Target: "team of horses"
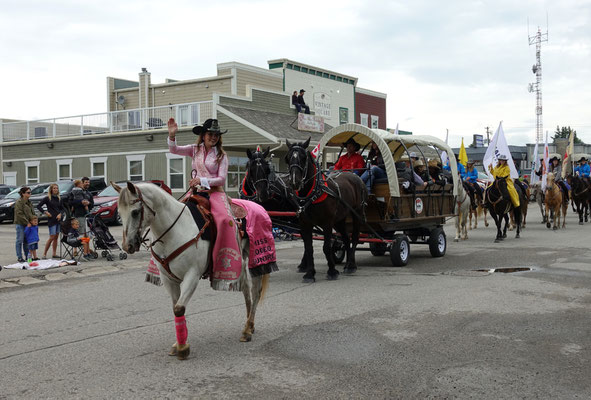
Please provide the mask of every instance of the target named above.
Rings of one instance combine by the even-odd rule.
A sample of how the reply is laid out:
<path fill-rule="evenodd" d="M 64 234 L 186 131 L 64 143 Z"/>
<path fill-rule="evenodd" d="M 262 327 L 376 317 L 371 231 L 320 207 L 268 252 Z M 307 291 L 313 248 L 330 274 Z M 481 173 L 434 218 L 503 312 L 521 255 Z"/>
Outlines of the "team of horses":
<path fill-rule="evenodd" d="M 304 252 L 298 271 L 304 273 L 303 282 L 315 283 L 315 270 L 312 241 L 315 233 L 323 234 L 323 252 L 328 263 L 327 280 L 336 280 L 340 274 L 336 268 L 335 251 L 337 246 L 345 252 L 347 258 L 343 273 L 352 275 L 357 269 L 355 253 L 368 196 L 366 186 L 356 173 L 338 171 L 328 174 L 321 171 L 319 164 L 308 149 L 309 139 L 303 142 L 287 143 L 288 149 L 285 160 L 289 172 L 279 173 L 274 170 L 270 150 L 247 151 L 246 175 L 241 185 L 241 197 L 259 203 L 269 212 L 284 213 L 287 220 L 299 228 L 304 244 Z M 159 253 L 164 258 L 166 266 L 161 262 L 161 279 L 172 300 L 177 338 L 169 354 L 182 360 L 189 356 L 190 348 L 186 340 L 188 333 L 185 320 L 186 307 L 200 280 L 207 272 L 211 242 L 202 237 L 190 211 L 186 206 L 154 185 L 128 182 L 127 187 L 114 187 L 119 191 L 118 208 L 123 224 L 123 248 L 130 253 L 137 252 L 146 241 L 147 231 L 157 238 L 148 245 L 154 257 Z M 515 224 L 517 239 L 525 222 L 530 188 L 515 184 L 520 200 L 520 207 L 514 207 L 509 196 L 506 179 L 495 179 L 483 192 L 460 185 L 456 199 L 456 241 L 467 239 L 467 218 L 471 218 L 469 226 L 472 230 L 472 216 L 476 229 L 478 216 L 484 214 L 486 227 L 486 210 L 490 213 L 497 227 L 496 243 L 506 238 L 510 218 Z M 269 275 L 251 276 L 248 266 L 249 248 L 248 236 L 236 235 L 241 248 L 242 268 L 239 286 L 244 295 L 246 307 L 246 321 L 239 340 L 247 342 L 253 338 L 256 309 L 268 287 Z M 531 188 L 539 202 L 543 218 L 549 228 L 552 219 L 556 230 L 560 225 L 561 216 L 563 229 L 568 200 L 549 173 L 544 193 L 537 184 Z M 572 199 L 578 213 L 580 224 L 588 220 L 589 204 L 591 200 L 591 183 L 573 175 L 566 179 L 572 188 Z"/>

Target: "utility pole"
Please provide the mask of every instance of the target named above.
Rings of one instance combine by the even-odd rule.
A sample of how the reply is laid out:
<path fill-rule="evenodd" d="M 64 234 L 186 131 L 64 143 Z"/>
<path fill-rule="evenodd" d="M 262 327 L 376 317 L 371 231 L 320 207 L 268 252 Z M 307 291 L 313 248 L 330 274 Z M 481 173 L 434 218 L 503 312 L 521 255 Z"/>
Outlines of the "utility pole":
<path fill-rule="evenodd" d="M 489 132 L 489 128 L 487 125 L 486 129 L 487 141 L 487 145 L 490 144 Z"/>
<path fill-rule="evenodd" d="M 548 30 L 543 34 L 538 26 L 538 32 L 533 36 L 529 36 L 529 28 L 528 31 L 528 38 L 530 46 L 535 44 L 536 48 L 536 64 L 533 64 L 532 71 L 536 76 L 536 82 L 528 84 L 528 91 L 531 93 L 536 93 L 536 141 L 541 142 L 544 140 L 543 135 L 542 110 L 542 77 L 541 54 L 541 42 L 548 42 Z"/>

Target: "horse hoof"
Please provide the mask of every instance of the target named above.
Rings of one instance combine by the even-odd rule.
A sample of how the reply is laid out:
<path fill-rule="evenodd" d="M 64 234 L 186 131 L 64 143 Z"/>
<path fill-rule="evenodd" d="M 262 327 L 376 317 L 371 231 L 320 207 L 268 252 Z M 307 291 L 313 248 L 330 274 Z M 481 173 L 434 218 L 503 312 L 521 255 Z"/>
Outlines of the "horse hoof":
<path fill-rule="evenodd" d="M 507 234 L 505 234 L 507 233 L 503 234 L 502 239 L 503 239 L 507 238 Z"/>
<path fill-rule="evenodd" d="M 177 350 L 177 343 L 174 343 L 169 353 L 167 354 L 170 356 L 177 356 L 178 351 Z"/>
<path fill-rule="evenodd" d="M 498 239 L 498 238 L 494 240 L 494 243 L 500 243 L 501 241 L 501 239 Z"/>
<path fill-rule="evenodd" d="M 240 342 L 251 342 L 252 340 L 252 335 L 250 334 L 246 334 L 244 332 L 240 338 Z"/>
<path fill-rule="evenodd" d="M 186 360 L 188 357 L 190 353 L 190 346 L 187 342 L 187 344 L 181 346 L 180 344 L 177 348 L 177 359 L 180 360 Z"/>
<path fill-rule="evenodd" d="M 357 267 L 346 267 L 345 269 L 344 267 L 343 273 L 349 275 L 353 274 L 357 271 Z"/>
<path fill-rule="evenodd" d="M 585 224 L 581 221 L 579 221 L 579 225 L 583 225 Z"/>
<path fill-rule="evenodd" d="M 459 238 L 454 238 L 454 242 L 459 242 Z"/>
<path fill-rule="evenodd" d="M 516 234 L 515 238 L 518 239 L 520 238 L 520 235 L 518 234 Z"/>
<path fill-rule="evenodd" d="M 548 222 L 549 223 L 546 223 L 547 228 L 549 229 L 551 226 L 552 225 Z"/>
<path fill-rule="evenodd" d="M 338 279 L 339 275 L 337 274 L 332 274 L 334 275 L 328 274 L 327 273 L 326 279 L 330 281 L 334 281 Z"/>
<path fill-rule="evenodd" d="M 304 277 L 303 279 L 303 283 L 315 283 L 315 278 L 313 277 Z"/>
<path fill-rule="evenodd" d="M 555 231 L 558 229 L 555 225 L 553 228 L 554 232 Z"/>

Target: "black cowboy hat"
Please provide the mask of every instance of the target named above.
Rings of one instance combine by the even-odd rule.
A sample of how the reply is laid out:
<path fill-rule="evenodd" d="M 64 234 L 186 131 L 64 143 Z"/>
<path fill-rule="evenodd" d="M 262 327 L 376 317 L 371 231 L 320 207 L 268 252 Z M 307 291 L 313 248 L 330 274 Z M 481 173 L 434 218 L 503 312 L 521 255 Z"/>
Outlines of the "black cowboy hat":
<path fill-rule="evenodd" d="M 554 156 L 548 160 L 550 161 L 548 162 L 552 162 L 555 158 L 557 161 L 560 161 L 560 157 L 556 156 Z"/>
<path fill-rule="evenodd" d="M 361 146 L 360 145 L 360 144 L 356 142 L 353 138 L 349 138 L 346 142 L 343 143 L 343 147 L 345 147 L 349 144 L 354 144 L 355 146 L 355 151 L 359 151 Z"/>
<path fill-rule="evenodd" d="M 221 135 L 227 132 L 227 130 L 221 131 L 219 125 L 218 120 L 216 119 L 208 119 L 202 124 L 204 125 L 197 125 L 193 127 L 192 132 L 197 135 L 201 135 L 206 133 L 207 132 L 217 133 Z"/>
<path fill-rule="evenodd" d="M 585 161 L 589 161 L 585 158 L 587 157 L 582 156 L 584 157 L 581 157 L 577 162 Z"/>

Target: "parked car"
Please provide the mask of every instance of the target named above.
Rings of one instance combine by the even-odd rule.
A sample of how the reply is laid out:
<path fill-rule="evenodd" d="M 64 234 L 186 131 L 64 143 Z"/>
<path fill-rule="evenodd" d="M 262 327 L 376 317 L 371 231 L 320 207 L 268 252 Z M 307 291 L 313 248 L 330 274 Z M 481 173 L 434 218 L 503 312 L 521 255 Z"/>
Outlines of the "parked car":
<path fill-rule="evenodd" d="M 0 202 L 0 223 L 5 221 L 9 222 L 13 222 L 14 214 L 14 205 L 20 197 L 19 192 L 21 187 L 18 187 L 12 191 L 5 196 Z M 31 185 L 31 197 L 40 195 L 49 185 L 49 183 L 40 183 L 42 184 Z M 35 211 L 38 216 L 39 214 L 36 209 Z"/>
<path fill-rule="evenodd" d="M 17 188 L 16 186 L 12 185 L 10 185 L 0 184 L 0 199 L 2 199 L 8 194 L 12 191 Z"/>
<path fill-rule="evenodd" d="M 108 186 L 94 198 L 94 206 L 91 211 L 91 214 L 100 216 L 103 221 L 109 224 L 114 224 L 121 225 L 121 220 L 118 211 L 117 203 L 119 194 L 112 186 Z M 171 189 L 161 180 L 149 180 L 144 182 L 150 182 L 160 187 L 168 193 L 172 194 Z M 116 184 L 122 187 L 126 185 L 126 182 L 117 182 Z"/>

